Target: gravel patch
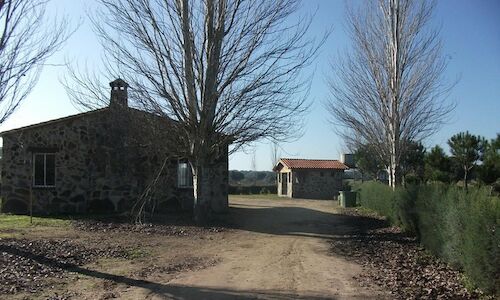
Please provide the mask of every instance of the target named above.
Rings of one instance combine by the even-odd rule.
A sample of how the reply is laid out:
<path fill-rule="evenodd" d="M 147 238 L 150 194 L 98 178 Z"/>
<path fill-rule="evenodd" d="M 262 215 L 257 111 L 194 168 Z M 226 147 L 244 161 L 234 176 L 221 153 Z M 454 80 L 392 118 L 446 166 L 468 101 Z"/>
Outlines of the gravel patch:
<path fill-rule="evenodd" d="M 227 231 L 227 228 L 216 226 L 202 227 L 191 225 L 176 225 L 154 224 L 137 224 L 101 221 L 93 220 L 76 220 L 71 223 L 75 229 L 90 232 L 128 232 L 139 233 L 149 235 L 155 234 L 156 235 L 170 236 L 185 237 L 203 235 L 211 233 L 217 233 Z"/>

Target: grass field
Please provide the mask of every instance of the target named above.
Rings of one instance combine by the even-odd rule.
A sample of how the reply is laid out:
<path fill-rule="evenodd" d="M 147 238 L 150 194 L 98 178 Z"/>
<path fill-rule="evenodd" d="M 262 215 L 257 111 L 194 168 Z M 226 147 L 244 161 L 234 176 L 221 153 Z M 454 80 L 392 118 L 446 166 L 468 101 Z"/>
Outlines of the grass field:
<path fill-rule="evenodd" d="M 31 224 L 30 220 L 30 216 L 20 215 L 0 214 L 0 229 L 14 229 L 25 228 L 34 226 L 57 227 L 65 227 L 70 225 L 70 220 L 61 218 L 53 217 L 33 217 Z"/>

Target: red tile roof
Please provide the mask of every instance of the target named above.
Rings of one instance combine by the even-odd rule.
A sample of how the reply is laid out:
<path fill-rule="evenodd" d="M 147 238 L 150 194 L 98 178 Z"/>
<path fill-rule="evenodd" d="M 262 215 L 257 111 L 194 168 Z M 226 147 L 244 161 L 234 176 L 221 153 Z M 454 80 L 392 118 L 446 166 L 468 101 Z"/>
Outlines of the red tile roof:
<path fill-rule="evenodd" d="M 283 158 L 279 161 L 286 166 L 291 169 L 328 169 L 345 170 L 349 168 L 341 162 L 337 160 L 331 160 L 309 159 L 295 159 Z"/>

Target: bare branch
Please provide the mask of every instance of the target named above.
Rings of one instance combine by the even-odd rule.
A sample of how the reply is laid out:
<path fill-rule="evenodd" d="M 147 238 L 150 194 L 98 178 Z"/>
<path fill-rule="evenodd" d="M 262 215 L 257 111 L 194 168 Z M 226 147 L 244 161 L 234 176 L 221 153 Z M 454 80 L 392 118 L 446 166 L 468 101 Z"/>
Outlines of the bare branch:
<path fill-rule="evenodd" d="M 399 162 L 404 154 L 409 141 L 421 141 L 436 132 L 446 120 L 455 105 L 445 100 L 454 84 L 448 85 L 444 83 L 443 75 L 447 65 L 445 58 L 441 54 L 441 44 L 438 31 L 427 29 L 435 3 L 426 1 L 402 0 L 381 0 L 367 3 L 358 10 L 350 8 L 348 12 L 348 28 L 354 47 L 332 66 L 337 75 L 329 80 L 331 96 L 326 106 L 332 117 L 332 123 L 338 126 L 338 131 L 348 144 L 364 145 L 369 144 L 390 170 L 391 185 L 395 186 L 398 178 L 397 174 Z"/>
<path fill-rule="evenodd" d="M 253 0 L 177 0 L 173 1 L 153 0 L 100 0 L 101 8 L 91 16 L 97 34 L 101 40 L 108 61 L 119 62 L 119 75 L 127 81 L 136 94 L 135 105 L 153 113 L 175 120 L 181 127 L 183 143 L 188 145 L 185 155 L 192 164 L 195 184 L 195 199 L 204 198 L 209 201 L 208 187 L 201 187 L 203 170 L 218 159 L 228 144 L 232 144 L 231 151 L 237 151 L 241 147 L 263 138 L 271 138 L 276 141 L 283 140 L 301 132 L 302 119 L 309 105 L 307 98 L 311 76 L 305 76 L 301 74 L 313 61 L 319 48 L 328 36 L 328 31 L 318 40 L 306 37 L 312 17 L 300 19 L 300 23 L 292 24 L 286 20 L 295 13 L 299 4 L 298 0 L 257 1 Z M 85 102 L 81 94 L 67 84 L 70 97 L 77 102 Z M 80 82 L 86 80 L 83 75 L 72 83 L 84 90 L 88 87 Z"/>
<path fill-rule="evenodd" d="M 55 21 L 53 25 L 49 27 L 45 18 L 46 0 L 7 0 L 0 2 L 0 124 L 4 122 L 16 109 L 31 91 L 37 82 L 41 71 L 47 59 L 58 50 L 72 33 L 69 25 L 66 19 Z"/>

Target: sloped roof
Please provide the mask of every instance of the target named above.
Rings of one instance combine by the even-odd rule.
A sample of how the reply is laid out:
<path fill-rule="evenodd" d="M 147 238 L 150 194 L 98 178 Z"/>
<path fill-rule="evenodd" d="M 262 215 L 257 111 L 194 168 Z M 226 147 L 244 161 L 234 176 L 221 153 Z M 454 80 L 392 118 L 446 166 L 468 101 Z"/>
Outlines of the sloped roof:
<path fill-rule="evenodd" d="M 298 159 L 282 158 L 274 169 L 276 170 L 280 163 L 287 167 L 291 169 L 324 169 L 345 170 L 349 168 L 341 162 L 337 160 L 333 160 L 311 159 Z"/>
<path fill-rule="evenodd" d="M 64 117 L 51 120 L 43 122 L 25 126 L 4 131 L 0 133 L 0 137 L 9 134 L 21 131 L 26 130 L 32 129 L 67 121 L 81 118 L 89 115 L 101 113 L 109 111 L 113 108 L 106 107 L 81 113 Z M 127 107 L 127 112 L 136 114 L 140 114 L 144 116 L 153 117 L 157 118 L 159 120 L 173 122 L 177 122 L 169 118 L 163 118 L 149 112 L 130 107 Z"/>
<path fill-rule="evenodd" d="M 41 127 L 44 126 L 66 121 L 76 119 L 87 116 L 91 114 L 99 113 L 104 111 L 109 110 L 109 107 L 106 107 L 102 108 L 81 113 L 51 120 L 38 123 L 21 127 L 15 128 L 0 132 L 0 136 L 24 130 Z"/>

